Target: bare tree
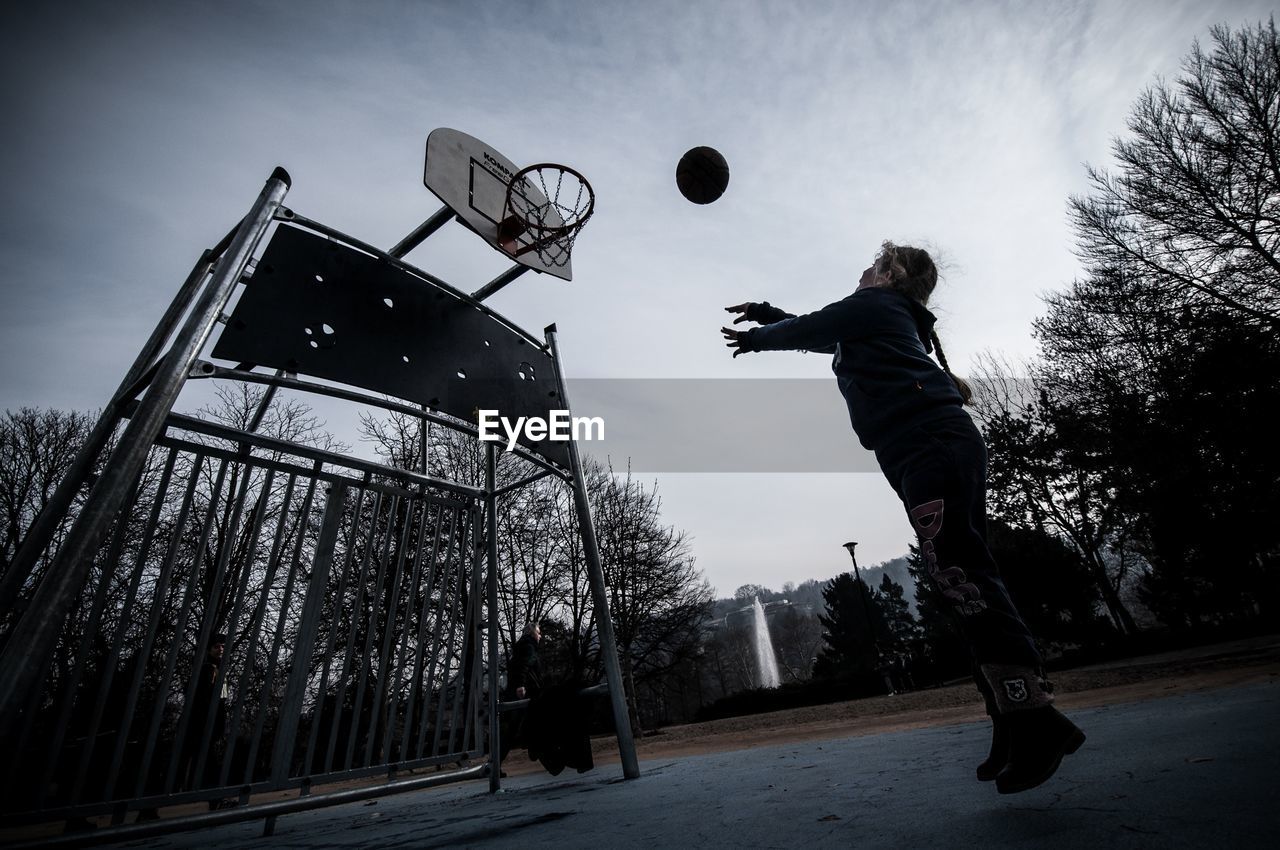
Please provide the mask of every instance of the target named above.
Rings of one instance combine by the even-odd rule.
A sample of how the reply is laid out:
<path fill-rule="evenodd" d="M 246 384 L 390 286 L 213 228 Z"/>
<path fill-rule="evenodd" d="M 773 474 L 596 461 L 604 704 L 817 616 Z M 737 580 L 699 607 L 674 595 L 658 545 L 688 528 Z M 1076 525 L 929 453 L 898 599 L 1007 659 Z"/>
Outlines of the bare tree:
<path fill-rule="evenodd" d="M 814 663 L 823 644 L 823 629 L 817 615 L 794 606 L 787 606 L 777 613 L 774 617 L 771 631 L 781 669 L 788 681 L 799 682 L 811 679 Z"/>
<path fill-rule="evenodd" d="M 1206 51 L 1196 42 L 1174 84 L 1160 81 L 1142 94 L 1128 119 L 1131 136 L 1112 143 L 1119 170 L 1115 174 L 1090 167 L 1091 194 L 1071 199 L 1071 214 L 1080 238 L 1079 250 L 1091 277 L 1127 269 L 1165 292 L 1171 304 L 1221 304 L 1247 321 L 1274 324 L 1280 317 L 1280 155 L 1280 41 L 1272 21 L 1234 31 L 1224 25 L 1211 28 L 1212 49 Z"/>
<path fill-rule="evenodd" d="M 982 424 L 989 451 L 989 511 L 1013 527 L 1048 531 L 1068 541 L 1084 562 L 1118 630 L 1131 633 L 1137 626 L 1121 597 L 1126 561 L 1112 556 L 1130 538 L 1132 521 L 1115 497 L 1115 466 L 1098 451 L 1098 433 L 1108 425 L 1078 402 L 1079 397 L 1064 391 L 1067 381 L 1057 359 L 1024 364 L 1016 375 L 1008 361 L 990 353 L 979 360 L 975 374 L 975 416 Z"/>
<path fill-rule="evenodd" d="M 677 688 L 678 671 L 696 656 L 711 590 L 693 563 L 684 534 L 661 524 L 658 494 L 626 475 L 620 476 L 590 459 L 585 465 L 585 482 L 597 533 L 633 722 L 639 728 L 638 685 L 662 703 L 668 675 Z M 571 490 L 554 477 L 521 486 L 499 498 L 497 513 L 500 634 L 508 652 L 526 622 L 552 620 L 564 627 L 555 633 L 567 642 L 568 674 L 585 680 L 598 676 L 602 666 L 595 629 L 595 613 Z M 426 440 L 429 471 L 450 480 L 481 483 L 486 448 L 470 435 L 441 427 Z M 390 463 L 418 465 L 421 461 L 422 426 L 416 417 L 393 413 L 389 419 L 364 416 L 361 432 Z M 497 467 L 499 488 L 536 474 L 537 466 L 504 452 Z"/>
<path fill-rule="evenodd" d="M 8 409 L 0 420 L 0 588 L 0 616 L 8 613 L 25 587 L 29 588 L 39 580 L 48 561 L 43 558 L 30 576 L 9 576 L 9 567 L 16 552 L 37 517 L 66 473 L 93 425 L 95 417 L 88 414 L 50 409 L 22 408 L 15 412 Z M 55 552 L 70 524 L 64 522 L 48 550 Z"/>
<path fill-rule="evenodd" d="M 212 513 L 214 526 L 200 560 L 207 566 L 202 576 L 203 599 L 207 600 L 215 626 L 226 627 L 238 589 L 249 579 L 249 573 L 263 566 L 261 555 L 256 550 L 255 528 L 270 527 L 284 511 L 293 515 L 285 527 L 280 551 L 290 552 L 299 535 L 318 533 L 318 517 L 314 511 L 304 517 L 301 508 L 307 494 L 301 488 L 286 501 L 287 482 L 283 476 L 276 476 L 268 487 L 263 470 L 234 465 L 219 489 L 213 464 L 194 470 L 202 478 L 194 500 L 198 510 L 208 509 L 211 503 L 218 503 Z M 350 448 L 324 429 L 324 422 L 314 415 L 309 405 L 297 398 L 267 397 L 267 388 L 246 383 L 234 382 L 215 387 L 216 401 L 199 408 L 196 417 L 243 431 L 291 443 L 341 453 Z M 276 462 L 286 456 L 282 450 L 260 451 L 259 456 Z M 227 442 L 194 434 L 192 441 L 211 444 Z"/>
<path fill-rule="evenodd" d="M 633 726 L 637 731 L 641 728 L 636 696 L 636 683 L 662 676 L 699 650 L 703 625 L 713 598 L 711 588 L 695 565 L 684 533 L 660 523 L 660 501 L 656 488 L 646 489 L 628 473 L 608 476 L 600 495 L 595 516 L 605 578 L 611 594 L 610 606 L 614 621 L 623 676 L 627 683 Z"/>
<path fill-rule="evenodd" d="M 737 588 L 734 592 L 733 599 L 738 602 L 749 605 L 757 598 L 761 598 L 762 602 L 765 601 L 764 597 L 773 595 L 771 591 L 761 585 L 752 583 L 748 583 Z"/>
<path fill-rule="evenodd" d="M 750 629 L 744 618 L 730 618 L 707 638 L 704 645 L 705 669 L 717 688 L 720 698 L 755 686 L 754 647 Z"/>

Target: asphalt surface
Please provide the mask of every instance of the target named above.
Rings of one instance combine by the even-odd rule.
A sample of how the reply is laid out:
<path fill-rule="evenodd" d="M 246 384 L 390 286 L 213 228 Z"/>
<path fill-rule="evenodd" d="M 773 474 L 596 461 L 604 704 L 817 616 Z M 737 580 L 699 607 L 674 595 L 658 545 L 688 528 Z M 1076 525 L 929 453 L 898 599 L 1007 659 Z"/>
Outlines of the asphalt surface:
<path fill-rule="evenodd" d="M 491 796 L 483 780 L 280 817 L 273 837 L 262 838 L 262 822 L 243 823 L 110 846 L 251 848 L 442 847 L 905 847 L 1235 848 L 1280 846 L 1280 681 L 1262 683 L 1074 712 L 1071 717 L 1088 733 L 1088 741 L 1045 786 L 1007 797 L 973 778 L 973 766 L 985 756 L 989 730 L 985 722 L 663 760 L 641 761 L 642 778 L 625 782 L 617 765 L 606 765 L 586 774 L 536 775 L 506 780 L 501 793 Z"/>

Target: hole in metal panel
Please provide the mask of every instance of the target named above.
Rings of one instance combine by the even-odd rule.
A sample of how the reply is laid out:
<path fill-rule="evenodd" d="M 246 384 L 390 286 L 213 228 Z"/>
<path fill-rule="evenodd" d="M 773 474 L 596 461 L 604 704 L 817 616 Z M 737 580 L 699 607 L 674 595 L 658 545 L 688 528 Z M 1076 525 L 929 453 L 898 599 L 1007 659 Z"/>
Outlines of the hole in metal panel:
<path fill-rule="evenodd" d="M 325 279 L 319 274 L 315 274 L 314 278 L 316 282 L 323 283 Z"/>
<path fill-rule="evenodd" d="M 408 355 L 402 355 L 402 361 L 406 364 L 410 362 L 410 359 Z"/>
<path fill-rule="evenodd" d="M 335 331 L 332 326 L 331 326 L 326 323 L 322 325 L 322 329 L 325 335 L 333 335 Z"/>
<path fill-rule="evenodd" d="M 318 349 L 319 347 L 319 343 L 315 340 L 311 340 L 310 342 L 310 346 L 314 349 Z"/>
<path fill-rule="evenodd" d="M 464 370 L 458 370 L 456 374 L 458 378 L 463 379 L 467 377 Z"/>
<path fill-rule="evenodd" d="M 394 307 L 394 303 L 392 298 L 387 298 L 381 299 L 386 308 L 390 309 Z"/>

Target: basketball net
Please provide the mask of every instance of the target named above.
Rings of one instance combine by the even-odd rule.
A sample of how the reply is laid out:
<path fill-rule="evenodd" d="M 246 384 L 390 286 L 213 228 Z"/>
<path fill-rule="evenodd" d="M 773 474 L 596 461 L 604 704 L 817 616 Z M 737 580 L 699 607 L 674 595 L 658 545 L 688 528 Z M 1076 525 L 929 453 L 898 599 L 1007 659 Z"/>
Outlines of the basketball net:
<path fill-rule="evenodd" d="M 533 250 L 546 266 L 563 266 L 569 261 L 574 240 L 594 211 L 594 192 L 584 176 L 570 167 L 552 163 L 542 163 L 527 167 L 516 174 L 508 187 L 505 205 L 505 217 L 498 227 L 498 240 L 503 249 L 516 258 Z"/>

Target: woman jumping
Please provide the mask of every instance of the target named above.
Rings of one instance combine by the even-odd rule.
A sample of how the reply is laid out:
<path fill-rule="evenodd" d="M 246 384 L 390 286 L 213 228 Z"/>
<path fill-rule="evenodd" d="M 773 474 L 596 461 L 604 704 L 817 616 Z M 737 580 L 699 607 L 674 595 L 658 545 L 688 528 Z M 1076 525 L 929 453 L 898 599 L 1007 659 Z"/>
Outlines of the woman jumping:
<path fill-rule="evenodd" d="M 725 309 L 738 315 L 733 324 L 749 321 L 762 325 L 748 330 L 721 329 L 735 358 L 742 353 L 778 350 L 803 350 L 834 354 L 832 367 L 861 445 L 874 452 L 882 470 L 903 503 L 920 543 L 921 555 L 933 583 L 955 611 L 973 657 L 976 681 L 993 722 L 992 752 L 977 770 L 979 780 L 995 780 L 999 793 L 1015 793 L 1035 787 L 1053 776 L 1064 756 L 1077 751 L 1086 735 L 1053 707 L 1051 693 L 1033 637 L 1014 606 L 986 543 L 986 448 L 982 436 L 962 406 L 971 400 L 969 386 L 950 372 L 933 326 L 937 318 L 925 307 L 937 281 L 937 269 L 926 250 L 885 242 L 853 294 L 814 313 L 797 317 L 767 303 L 742 303 Z M 936 350 L 941 368 L 927 355 Z"/>

